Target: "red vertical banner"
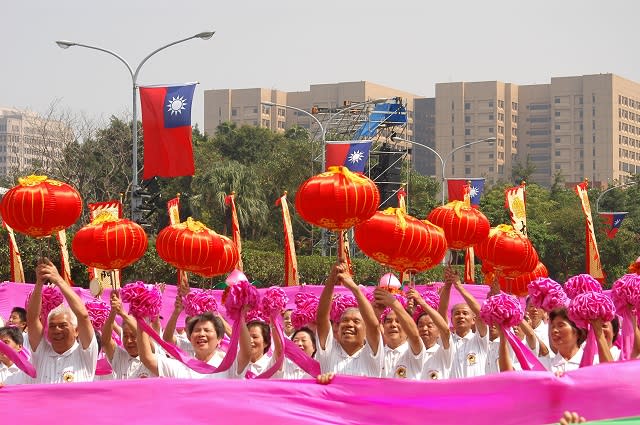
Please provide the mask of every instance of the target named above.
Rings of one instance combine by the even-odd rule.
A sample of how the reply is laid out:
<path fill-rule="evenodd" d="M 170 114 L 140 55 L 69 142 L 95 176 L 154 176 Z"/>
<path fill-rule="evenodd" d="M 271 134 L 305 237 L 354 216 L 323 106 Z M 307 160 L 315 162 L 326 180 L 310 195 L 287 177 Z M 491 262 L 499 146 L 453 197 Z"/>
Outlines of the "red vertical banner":
<path fill-rule="evenodd" d="M 526 215 L 526 183 L 523 181 L 520 186 L 513 187 L 505 190 L 505 207 L 509 212 L 512 224 L 515 230 L 527 238 Z"/>
<path fill-rule="evenodd" d="M 587 181 L 579 184 L 575 187 L 576 192 L 579 196 L 586 221 L 586 272 L 603 284 L 605 280 L 605 275 L 601 264 L 595 233 L 587 190 L 588 188 L 588 184 Z"/>
<path fill-rule="evenodd" d="M 181 222 L 179 209 L 180 203 L 180 194 L 178 193 L 175 198 L 172 199 L 167 202 L 167 208 L 169 220 L 169 224 L 172 225 L 178 224 Z M 178 281 L 178 286 L 188 286 L 188 276 L 186 271 L 178 269 L 177 277 Z"/>
<path fill-rule="evenodd" d="M 464 281 L 466 283 L 475 283 L 475 258 L 473 246 L 465 249 L 465 258 Z"/>
<path fill-rule="evenodd" d="M 61 276 L 70 286 L 74 285 L 71 277 L 69 257 L 66 237 L 66 233 L 65 229 L 56 232 L 56 238 L 59 244 L 60 250 L 60 271 Z"/>
<path fill-rule="evenodd" d="M 229 208 L 232 239 L 236 245 L 238 251 L 239 257 L 238 263 L 235 268 L 243 272 L 241 237 L 235 202 L 235 193 L 233 190 L 230 195 L 225 198 L 225 203 L 228 209 Z"/>
<path fill-rule="evenodd" d="M 121 219 L 123 215 L 123 209 L 121 201 L 111 200 L 111 201 L 92 203 L 88 204 L 90 220 L 91 222 L 100 214 L 105 213 Z M 120 288 L 121 272 L 120 270 L 108 271 L 90 267 L 89 270 L 89 279 L 91 280 L 96 279 L 102 288 Z"/>
<path fill-rule="evenodd" d="M 10 266 L 10 279 L 12 282 L 23 283 L 25 282 L 24 272 L 20 254 L 15 238 L 15 235 L 12 228 L 10 226 L 3 222 L 3 226 L 7 229 L 8 235 L 9 244 Z"/>
<path fill-rule="evenodd" d="M 299 278 L 297 260 L 290 215 L 286 198 L 287 192 L 285 191 L 283 196 L 282 196 L 276 201 L 276 205 L 280 205 L 282 209 L 283 230 L 284 238 L 284 286 L 295 286 L 299 285 Z"/>

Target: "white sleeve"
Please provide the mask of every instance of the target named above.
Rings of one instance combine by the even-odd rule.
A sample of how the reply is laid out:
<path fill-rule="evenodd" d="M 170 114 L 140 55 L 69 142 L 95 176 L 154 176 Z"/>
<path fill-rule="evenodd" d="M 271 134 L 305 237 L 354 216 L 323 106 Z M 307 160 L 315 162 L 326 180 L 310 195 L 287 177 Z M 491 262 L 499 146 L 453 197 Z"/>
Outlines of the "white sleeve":
<path fill-rule="evenodd" d="M 187 366 L 183 364 L 177 360 L 161 355 L 157 355 L 156 358 L 157 359 L 158 375 L 160 377 L 183 378 L 189 378 L 191 377 Z"/>
<path fill-rule="evenodd" d="M 81 345 L 78 347 L 82 361 L 87 369 L 95 373 L 98 355 L 98 346 L 96 336 L 94 332 L 92 340 L 89 346 L 84 350 Z"/>

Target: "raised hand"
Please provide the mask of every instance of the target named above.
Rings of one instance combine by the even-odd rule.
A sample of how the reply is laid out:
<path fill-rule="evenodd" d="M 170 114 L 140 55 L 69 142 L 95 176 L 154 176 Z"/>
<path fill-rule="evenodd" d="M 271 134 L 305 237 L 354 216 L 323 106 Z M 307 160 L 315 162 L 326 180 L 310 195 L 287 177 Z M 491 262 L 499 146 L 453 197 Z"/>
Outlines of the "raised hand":
<path fill-rule="evenodd" d="M 124 311 L 122 306 L 122 302 L 120 298 L 119 293 L 116 289 L 111 292 L 110 299 L 111 307 L 112 311 L 119 315 L 122 315 Z"/>
<path fill-rule="evenodd" d="M 397 299 L 389 292 L 381 288 L 376 288 L 374 291 L 375 304 L 385 307 L 390 307 Z"/>

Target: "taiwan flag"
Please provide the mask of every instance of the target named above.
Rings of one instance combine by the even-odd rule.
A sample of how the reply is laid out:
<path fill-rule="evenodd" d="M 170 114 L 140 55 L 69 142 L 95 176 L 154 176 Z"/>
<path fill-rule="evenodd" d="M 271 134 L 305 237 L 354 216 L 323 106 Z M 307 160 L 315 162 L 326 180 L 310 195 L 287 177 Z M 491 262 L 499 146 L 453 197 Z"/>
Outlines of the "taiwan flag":
<path fill-rule="evenodd" d="M 194 175 L 195 169 L 193 157 L 192 143 L 191 113 L 195 82 L 187 85 L 140 87 L 140 92 L 142 115 L 142 122 L 144 137 L 144 166 L 143 179 L 149 179 L 155 176 L 164 177 L 170 177 Z"/>
<path fill-rule="evenodd" d="M 599 212 L 600 215 L 604 221 L 606 225 L 605 231 L 609 239 L 613 239 L 618 231 L 621 225 L 623 220 L 628 213 L 629 212 Z"/>
<path fill-rule="evenodd" d="M 347 167 L 350 171 L 364 173 L 365 164 L 368 159 L 372 141 L 352 141 L 350 142 L 326 142 L 325 153 L 326 151 L 325 159 L 326 169 L 332 166 L 342 166 Z"/>
<path fill-rule="evenodd" d="M 483 192 L 485 180 L 484 178 L 474 178 L 472 179 L 448 179 L 447 184 L 448 200 L 450 201 L 457 200 L 464 201 L 465 187 L 469 183 L 470 204 L 475 207 L 479 206 L 481 196 Z"/>

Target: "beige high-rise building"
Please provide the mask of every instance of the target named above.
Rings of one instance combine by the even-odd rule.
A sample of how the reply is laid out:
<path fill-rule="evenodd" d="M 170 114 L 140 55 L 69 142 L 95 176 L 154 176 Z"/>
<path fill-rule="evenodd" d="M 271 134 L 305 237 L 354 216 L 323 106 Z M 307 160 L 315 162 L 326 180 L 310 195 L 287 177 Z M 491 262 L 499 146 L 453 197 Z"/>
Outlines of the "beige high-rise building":
<path fill-rule="evenodd" d="M 206 90 L 204 96 L 204 125 L 206 133 L 213 135 L 218 125 L 229 120 L 240 125 L 251 125 L 264 127 L 276 131 L 282 131 L 296 125 L 306 128 L 313 132 L 318 130 L 316 122 L 306 114 L 293 109 L 267 105 L 265 102 L 295 107 L 314 114 L 323 124 L 334 113 L 349 106 L 378 99 L 402 98 L 402 103 L 407 105 L 407 130 L 403 137 L 411 136 L 413 129 L 413 100 L 417 95 L 365 81 L 310 85 L 309 91 L 285 92 L 263 88 Z M 332 121 L 333 126 L 341 117 L 337 116 Z"/>
<path fill-rule="evenodd" d="M 627 182 L 633 174 L 640 172 L 640 84 L 612 74 L 577 76 L 552 78 L 550 84 L 520 86 L 520 95 L 522 126 L 521 140 L 527 140 L 521 145 L 520 160 L 524 163 L 528 159 L 535 169 L 532 180 L 538 183 L 548 185 L 552 184 L 556 173 L 560 173 L 568 185 L 588 178 L 594 186 L 605 186 L 617 182 Z"/>
<path fill-rule="evenodd" d="M 61 157 L 64 147 L 73 139 L 72 130 L 63 122 L 43 118 L 32 112 L 9 108 L 0 108 L 0 175 L 6 176 L 12 173 L 33 173 L 36 168 L 43 171 L 49 170 L 52 163 L 55 159 Z"/>
<path fill-rule="evenodd" d="M 436 84 L 435 108 L 435 150 L 440 154 L 445 165 L 444 175 L 440 161 L 436 161 L 436 176 L 448 178 L 486 178 L 488 182 L 510 179 L 511 168 L 518 151 L 518 87 L 512 84 L 495 81 L 471 82 L 440 83 Z"/>

